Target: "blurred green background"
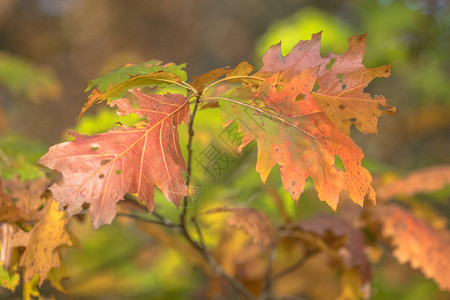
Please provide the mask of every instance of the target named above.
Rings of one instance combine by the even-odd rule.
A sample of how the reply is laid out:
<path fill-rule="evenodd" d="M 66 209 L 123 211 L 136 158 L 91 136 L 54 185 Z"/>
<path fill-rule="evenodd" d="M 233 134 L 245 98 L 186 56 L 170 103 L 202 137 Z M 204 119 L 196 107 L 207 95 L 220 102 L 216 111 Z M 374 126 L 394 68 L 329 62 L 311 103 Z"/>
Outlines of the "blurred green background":
<path fill-rule="evenodd" d="M 119 120 L 124 124 L 136 121 L 131 117 L 124 121 L 102 105 L 93 109 L 80 121 L 77 116 L 88 96 L 84 91 L 90 80 L 127 63 L 158 59 L 166 62 L 187 63 L 188 80 L 214 68 L 237 65 L 242 59 L 261 67 L 260 58 L 269 46 L 282 41 L 283 52 L 287 53 L 299 39 L 309 39 L 313 33 L 322 31 L 322 55 L 331 52 L 340 54 L 348 48 L 347 38 L 355 34 L 368 33 L 367 53 L 364 62 L 367 67 L 394 63 L 391 78 L 377 79 L 367 88 L 371 93 L 384 95 L 399 112 L 395 117 L 382 117 L 379 123 L 380 134 L 365 136 L 355 130 L 351 135 L 366 153 L 366 166 L 376 176 L 392 172 L 404 174 L 412 170 L 432 165 L 450 163 L 450 13 L 447 0 L 371 0 L 367 1 L 235 0 L 148 1 L 130 0 L 1 0 L 0 6 L 0 158 L 9 157 L 8 165 L 2 160 L 3 167 L 2 176 L 10 178 L 18 171 L 24 180 L 42 176 L 33 164 L 50 146 L 68 137 L 63 133 L 70 128 L 88 134 L 105 131 Z M 120 221 L 93 232 L 87 221 L 70 225 L 83 248 L 67 250 L 63 258 L 71 278 L 67 281 L 68 290 L 78 299 L 182 299 L 194 297 L 203 284 L 198 271 L 185 264 L 182 252 L 167 246 L 159 246 L 156 232 L 149 235 L 137 230 L 133 223 Z M 262 209 L 277 220 L 277 209 L 262 185 L 254 168 L 255 152 L 251 145 L 239 159 L 219 137 L 223 133 L 218 110 L 203 110 L 197 116 L 194 152 L 198 154 L 211 143 L 218 145 L 231 158 L 228 167 L 213 178 L 198 165 L 194 165 L 195 182 L 201 190 L 193 206 L 197 210 L 203 210 L 213 204 L 244 204 Z M 406 265 L 400 265 L 388 257 L 377 270 L 372 299 L 446 299 L 433 282 L 425 279 Z M 280 192 L 287 210 L 301 219 L 319 212 L 329 213 L 330 209 L 307 190 L 297 208 L 282 189 L 275 170 L 269 180 L 269 185 Z M 161 195 L 157 195 L 156 207 L 160 213 L 175 217 L 178 212 Z M 436 200 L 448 219 L 450 215 L 447 193 Z M 182 143 L 186 141 L 186 127 L 180 126 Z M 0 298 L 15 297 L 0 289 Z"/>

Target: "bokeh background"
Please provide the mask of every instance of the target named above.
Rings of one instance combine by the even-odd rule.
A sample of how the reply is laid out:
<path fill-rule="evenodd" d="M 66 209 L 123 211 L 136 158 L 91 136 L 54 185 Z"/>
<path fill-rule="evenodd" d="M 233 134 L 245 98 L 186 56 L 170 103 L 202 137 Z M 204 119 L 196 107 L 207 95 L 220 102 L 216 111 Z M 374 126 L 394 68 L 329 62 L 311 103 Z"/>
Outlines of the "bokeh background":
<path fill-rule="evenodd" d="M 237 65 L 242 59 L 261 67 L 260 58 L 269 46 L 280 41 L 285 54 L 301 39 L 309 39 L 312 33 L 322 31 L 323 56 L 330 51 L 339 54 L 347 49 L 347 37 L 368 32 L 367 54 L 364 63 L 369 67 L 394 63 L 391 78 L 376 79 L 368 89 L 371 93 L 384 95 L 398 110 L 396 117 L 386 116 L 381 118 L 379 125 L 380 134 L 365 136 L 356 131 L 351 134 L 367 155 L 366 165 L 372 173 L 382 175 L 391 172 L 405 174 L 409 171 L 433 165 L 450 163 L 450 12 L 447 0 L 278 0 L 189 0 L 158 1 L 126 0 L 0 0 L 0 128 L 3 144 L 12 149 L 41 149 L 31 153 L 31 160 L 45 153 L 47 147 L 66 138 L 65 131 L 73 127 L 88 132 L 116 122 L 100 105 L 93 109 L 80 125 L 78 115 L 88 95 L 84 90 L 90 80 L 129 62 L 137 63 L 153 59 L 187 65 L 186 70 L 190 79 L 214 68 Z M 84 247 L 67 253 L 68 268 L 70 272 L 69 289 L 79 298 L 139 297 L 157 299 L 173 299 L 192 292 L 200 283 L 199 278 L 191 275 L 187 281 L 180 277 L 190 273 L 181 267 L 184 259 L 174 250 L 155 246 L 159 232 L 153 232 L 153 240 L 125 226 L 111 226 L 93 233 L 87 224 L 74 226 Z M 376 280 L 374 299 L 425 299 L 422 295 L 439 295 L 433 282 L 423 279 L 420 274 L 387 258 L 386 270 L 381 270 Z M 237 197 L 253 200 L 261 185 L 255 172 L 248 174 L 242 170 L 242 164 L 235 164 L 224 174 L 220 184 L 210 178 L 202 186 L 202 199 L 214 194 L 226 199 Z M 196 151 L 201 151 L 213 138 L 206 133 L 221 133 L 219 121 L 215 129 L 200 131 Z M 205 112 L 199 116 L 198 126 L 209 127 L 211 116 L 219 118 L 217 112 Z M 311 204 L 307 198 L 303 207 L 290 209 L 304 209 L 304 216 L 326 208 Z M 450 214 L 449 202 L 437 201 L 435 205 L 449 218 Z M 232 186 L 234 195 L 217 194 L 219 189 Z M 252 154 L 248 154 L 249 168 L 254 161 Z M 226 175 L 241 179 L 226 181 Z M 198 174 L 199 181 L 203 181 L 204 174 Z M 163 208 L 170 214 L 174 208 Z"/>

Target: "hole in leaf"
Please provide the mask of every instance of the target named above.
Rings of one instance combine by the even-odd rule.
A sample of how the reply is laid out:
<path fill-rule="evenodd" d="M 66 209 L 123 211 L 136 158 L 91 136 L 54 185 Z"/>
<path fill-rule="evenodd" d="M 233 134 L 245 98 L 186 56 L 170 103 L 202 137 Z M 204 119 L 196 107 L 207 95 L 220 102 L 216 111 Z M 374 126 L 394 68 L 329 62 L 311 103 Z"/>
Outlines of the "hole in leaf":
<path fill-rule="evenodd" d="M 105 159 L 101 161 L 101 165 L 105 165 L 109 163 L 111 160 L 112 159 Z"/>
<path fill-rule="evenodd" d="M 119 128 L 123 126 L 124 125 L 120 122 L 116 122 L 114 125 L 114 127 Z"/>
<path fill-rule="evenodd" d="M 336 155 L 335 156 L 335 167 L 340 170 L 342 171 L 346 171 L 344 164 L 341 158 Z"/>
<path fill-rule="evenodd" d="M 350 121 L 352 122 L 356 122 L 357 118 L 351 118 Z"/>
<path fill-rule="evenodd" d="M 91 150 L 93 151 L 97 151 L 99 148 L 99 144 L 95 143 L 91 144 Z"/>
<path fill-rule="evenodd" d="M 342 104 L 341 105 L 340 103 L 339 108 L 343 110 L 344 108 L 345 110 L 346 106 Z"/>
<path fill-rule="evenodd" d="M 314 83 L 314 85 L 312 91 L 315 92 L 317 91 L 319 87 L 317 83 Z"/>
<path fill-rule="evenodd" d="M 277 84 L 276 87 L 276 92 L 281 92 L 284 88 L 285 87 L 279 84 Z"/>
<path fill-rule="evenodd" d="M 299 94 L 298 94 L 295 100 L 296 101 L 300 101 L 304 99 L 305 97 L 305 95 L 301 93 Z"/>
<path fill-rule="evenodd" d="M 90 206 L 90 204 L 88 203 L 83 203 L 82 208 L 83 210 L 87 210 Z"/>
<path fill-rule="evenodd" d="M 330 70 L 333 65 L 335 61 L 335 60 L 336 59 L 332 58 L 326 68 L 328 70 Z"/>
<path fill-rule="evenodd" d="M 344 83 L 341 87 L 343 88 L 341 89 L 345 89 L 346 87 L 346 85 Z"/>
<path fill-rule="evenodd" d="M 118 175 L 122 174 L 121 173 L 121 171 L 122 170 L 119 169 L 115 170 L 115 173 Z"/>
<path fill-rule="evenodd" d="M 338 74 L 337 77 L 337 78 L 342 79 L 343 78 L 342 74 Z"/>
<path fill-rule="evenodd" d="M 103 179 L 105 176 L 102 172 L 99 176 L 100 179 Z"/>

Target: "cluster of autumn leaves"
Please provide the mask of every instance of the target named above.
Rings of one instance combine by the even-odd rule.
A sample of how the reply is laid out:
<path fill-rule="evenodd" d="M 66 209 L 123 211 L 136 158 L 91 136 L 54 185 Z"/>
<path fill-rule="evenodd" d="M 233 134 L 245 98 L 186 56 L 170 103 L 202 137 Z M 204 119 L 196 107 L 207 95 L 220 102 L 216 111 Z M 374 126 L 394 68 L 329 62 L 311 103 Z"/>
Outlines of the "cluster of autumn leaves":
<path fill-rule="evenodd" d="M 341 299 L 357 299 L 368 296 L 373 275 L 372 262 L 377 259 L 367 253 L 367 249 L 376 247 L 366 241 L 361 229 L 368 228 L 378 233 L 379 239 L 388 238 L 400 262 L 408 262 L 436 281 L 442 289 L 449 290 L 450 266 L 450 234 L 442 228 L 437 228 L 401 206 L 382 203 L 375 207 L 371 203 L 404 194 L 410 178 L 388 185 L 380 185 L 377 197 L 372 184 L 372 175 L 360 164 L 364 154 L 349 136 L 352 125 L 365 134 L 377 132 L 377 119 L 383 114 L 396 112 L 381 95 L 374 97 L 363 91 L 374 78 L 390 76 L 390 66 L 367 68 L 362 64 L 366 35 L 350 37 L 348 50 L 342 55 L 329 54 L 326 58 L 320 55 L 320 34 L 315 34 L 310 41 L 300 41 L 287 56 L 282 56 L 280 45 L 272 46 L 262 59 L 263 67 L 257 72 L 245 61 L 233 69 L 215 69 L 187 83 L 183 67 L 151 61 L 140 65 L 127 65 L 91 82 L 88 88 L 93 90 L 82 113 L 95 103 L 106 101 L 120 115 L 137 114 L 143 120 L 134 126 L 118 126 L 104 133 L 88 136 L 72 132 L 74 140 L 53 146 L 39 161 L 41 165 L 61 173 L 62 178 L 50 186 L 44 177 L 32 182 L 23 182 L 18 179 L 3 181 L 0 202 L 2 285 L 13 290 L 17 284 L 19 268 L 23 267 L 24 288 L 32 282 L 42 284 L 48 277 L 57 288 L 62 275 L 49 276 L 51 269 L 60 265 L 58 250 L 61 245 L 72 245 L 71 238 L 64 228 L 70 217 L 87 211 L 95 228 L 111 223 L 117 214 L 117 204 L 127 194 L 134 194 L 151 212 L 154 208 L 155 186 L 178 208 L 189 195 L 185 177 L 190 175 L 180 147 L 177 127 L 184 121 L 192 131 L 195 112 L 199 106 L 203 108 L 220 107 L 224 128 L 235 122 L 243 135 L 239 151 L 254 140 L 258 148 L 256 168 L 264 184 L 275 164 L 279 166 L 283 187 L 296 203 L 304 190 L 306 180 L 311 176 L 319 198 L 334 210 L 338 209 L 340 193 L 345 190 L 349 199 L 361 206 L 366 202 L 370 207 L 364 211 L 342 205 L 340 209 L 356 211 L 350 216 L 318 216 L 306 221 L 295 221 L 285 217 L 283 226 L 275 226 L 263 212 L 250 208 L 232 208 L 220 207 L 201 214 L 206 216 L 229 212 L 228 224 L 253 238 L 253 242 L 240 244 L 250 254 L 225 265 L 224 270 L 241 282 L 256 295 L 273 292 L 278 295 L 277 288 L 288 294 L 299 294 L 298 286 L 288 284 L 295 277 L 300 266 L 321 254 L 329 258 L 341 272 L 341 288 L 337 296 Z M 442 179 L 435 190 L 450 183 L 449 168 L 427 170 Z M 215 251 L 214 256 L 219 264 L 229 261 L 232 251 L 222 253 Z M 183 93 L 157 93 L 168 86 L 183 88 Z M 427 190 L 427 185 L 421 182 L 412 194 Z M 343 162 L 343 168 L 337 167 L 337 157 Z M 267 268 L 261 267 L 263 262 L 270 261 Z M 285 252 L 294 255 L 274 255 Z M 232 238 L 224 236 L 223 243 Z M 298 260 L 298 268 L 291 265 Z M 240 270 L 257 270 L 249 273 Z M 28 294 L 37 290 L 29 288 Z"/>

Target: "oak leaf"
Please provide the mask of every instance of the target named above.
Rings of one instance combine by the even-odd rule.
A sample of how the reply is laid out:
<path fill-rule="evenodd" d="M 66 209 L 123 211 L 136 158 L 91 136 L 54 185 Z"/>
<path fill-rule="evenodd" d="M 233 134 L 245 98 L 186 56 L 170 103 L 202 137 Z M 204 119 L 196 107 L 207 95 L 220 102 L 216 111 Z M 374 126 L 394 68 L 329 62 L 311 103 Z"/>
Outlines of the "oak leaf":
<path fill-rule="evenodd" d="M 245 132 L 239 150 L 255 139 L 258 145 L 258 155 L 256 168 L 264 183 L 275 164 L 280 165 L 280 173 L 284 187 L 289 193 L 293 200 L 297 202 L 304 189 L 306 180 L 310 175 L 314 181 L 320 199 L 327 202 L 332 208 L 336 209 L 339 198 L 340 191 L 344 189 L 348 191 L 353 201 L 362 205 L 366 196 L 371 200 L 375 200 L 373 189 L 370 185 L 371 177 L 368 171 L 362 167 L 360 162 L 363 157 L 362 151 L 350 138 L 339 131 L 330 121 L 311 94 L 318 72 L 316 68 L 306 70 L 286 83 L 283 90 L 277 92 L 277 74 L 265 80 L 255 93 L 251 89 L 239 91 L 243 94 L 232 99 L 220 100 L 225 128 L 234 121 Z M 335 166 L 336 155 L 341 158 L 346 170 L 342 171 Z M 253 104 L 247 104 L 245 99 L 255 99 Z M 302 95 L 303 99 L 297 102 L 298 95 Z"/>
<path fill-rule="evenodd" d="M 28 220 L 28 216 L 20 210 L 7 193 L 5 194 L 2 180 L 0 178 L 0 223 L 6 222 L 7 223 L 13 223 L 21 221 Z"/>
<path fill-rule="evenodd" d="M 402 178 L 391 183 L 380 186 L 377 190 L 377 196 L 379 199 L 386 200 L 396 196 L 403 196 L 405 197 L 412 196 L 419 193 L 428 193 L 440 190 L 441 189 L 450 184 L 450 165 L 439 165 L 415 171 Z"/>
<path fill-rule="evenodd" d="M 390 65 L 368 70 L 361 62 L 365 51 L 365 35 L 349 38 L 350 49 L 342 55 L 320 56 L 320 34 L 315 34 L 310 41 L 300 41 L 284 58 L 279 44 L 271 47 L 264 56 L 262 69 L 253 75 L 245 76 L 250 68 L 246 67 L 241 80 L 242 87 L 232 90 L 221 97 L 211 97 L 212 100 L 220 99 L 224 128 L 235 122 L 244 134 L 239 150 L 255 139 L 258 145 L 257 169 L 264 183 L 272 168 L 278 163 L 284 187 L 290 194 L 293 200 L 297 202 L 304 188 L 306 179 L 311 175 L 320 199 L 327 202 L 335 211 L 341 190 L 347 190 L 352 200 L 362 206 L 365 198 L 375 203 L 375 193 L 370 184 L 372 179 L 368 171 L 360 165 L 364 155 L 360 148 L 349 138 L 351 124 L 355 124 L 363 133 L 376 132 L 377 119 L 382 114 L 396 110 L 386 104 L 386 100 L 381 96 L 374 98 L 363 91 L 370 81 L 376 77 L 389 75 Z M 340 170 L 336 165 L 336 156 L 343 161 L 345 170 Z M 384 106 L 383 110 L 379 109 L 379 105 Z"/>
<path fill-rule="evenodd" d="M 36 220 L 40 220 L 40 213 L 39 209 L 43 206 L 44 203 L 41 198 L 44 193 L 49 185 L 50 181 L 46 176 L 32 180 L 20 180 L 18 176 L 17 176 L 12 179 L 8 180 L 4 180 L 4 187 L 9 190 L 8 196 L 15 200 L 15 204 L 22 213 L 27 216 L 27 219 Z"/>
<path fill-rule="evenodd" d="M 439 230 L 434 228 L 429 224 L 423 220 L 419 219 L 410 212 L 396 205 L 380 205 L 372 210 L 372 216 L 382 225 L 382 233 L 384 237 L 389 238 L 394 249 L 393 254 L 400 263 L 410 262 L 411 267 L 422 270 L 426 277 L 434 279 L 441 289 L 450 290 L 450 232 L 447 230 Z"/>
<path fill-rule="evenodd" d="M 60 267 L 60 257 L 57 248 L 62 245 L 72 246 L 72 242 L 69 235 L 64 228 L 68 221 L 67 216 L 64 211 L 59 211 L 59 204 L 50 197 L 45 209 L 45 215 L 35 226 L 30 232 L 21 231 L 17 232 L 12 239 L 12 243 L 14 247 L 22 246 L 27 247 L 24 252 L 20 261 L 20 265 L 25 267 L 25 271 L 24 278 L 25 282 L 31 281 L 36 274 L 40 277 L 40 286 L 46 278 L 51 268 Z"/>
<path fill-rule="evenodd" d="M 327 233 L 331 233 L 333 236 L 340 237 L 345 237 L 345 247 L 341 247 L 338 252 L 347 269 L 357 269 L 363 284 L 369 283 L 373 277 L 373 272 L 371 264 L 365 250 L 365 240 L 363 235 L 359 230 L 355 228 L 348 222 L 340 218 L 335 216 L 320 215 L 308 220 L 291 225 L 292 228 L 296 228 L 306 232 L 313 233 L 323 237 L 327 237 Z"/>
<path fill-rule="evenodd" d="M 143 85 L 164 85 L 176 83 L 186 80 L 187 76 L 183 69 L 185 65 L 177 65 L 172 63 L 164 64 L 160 61 L 154 60 L 138 64 L 129 64 L 109 72 L 97 79 L 90 81 L 86 91 L 92 90 L 88 100 L 83 107 L 80 114 L 80 118 L 93 104 L 107 100 L 112 100 L 123 95 L 123 92 L 129 89 Z"/>
<path fill-rule="evenodd" d="M 238 208 L 238 207 L 231 208 L 223 207 L 213 209 L 209 210 L 204 214 L 209 214 L 223 212 L 229 212 L 233 215 L 227 219 L 228 224 L 237 228 L 241 230 L 246 234 L 253 237 L 254 241 L 258 243 L 261 243 L 267 246 L 270 245 L 272 239 L 270 223 L 268 218 L 263 212 L 247 207 Z"/>
<path fill-rule="evenodd" d="M 39 163 L 47 167 L 61 172 L 63 176 L 62 181 L 54 184 L 50 188 L 56 200 L 66 207 L 66 211 L 71 215 L 79 213 L 84 203 L 89 203 L 89 213 L 93 221 L 94 228 L 111 223 L 117 212 L 116 202 L 122 199 L 125 193 L 137 193 L 139 199 L 147 203 L 149 211 L 153 210 L 154 187 L 158 187 L 168 200 L 179 206 L 183 197 L 187 195 L 187 189 L 181 171 L 185 171 L 185 164 L 181 152 L 177 130 L 177 126 L 183 121 L 187 123 L 189 116 L 188 98 L 180 94 L 148 95 L 138 89 L 130 90 L 128 97 L 115 100 L 109 104 L 113 107 L 118 107 L 117 114 L 124 115 L 135 113 L 142 117 L 147 117 L 145 126 L 137 128 L 123 126 L 109 131 L 105 133 L 87 136 L 76 133 L 70 133 L 75 137 L 74 141 L 62 143 L 51 147 L 48 153 L 41 158 Z"/>

